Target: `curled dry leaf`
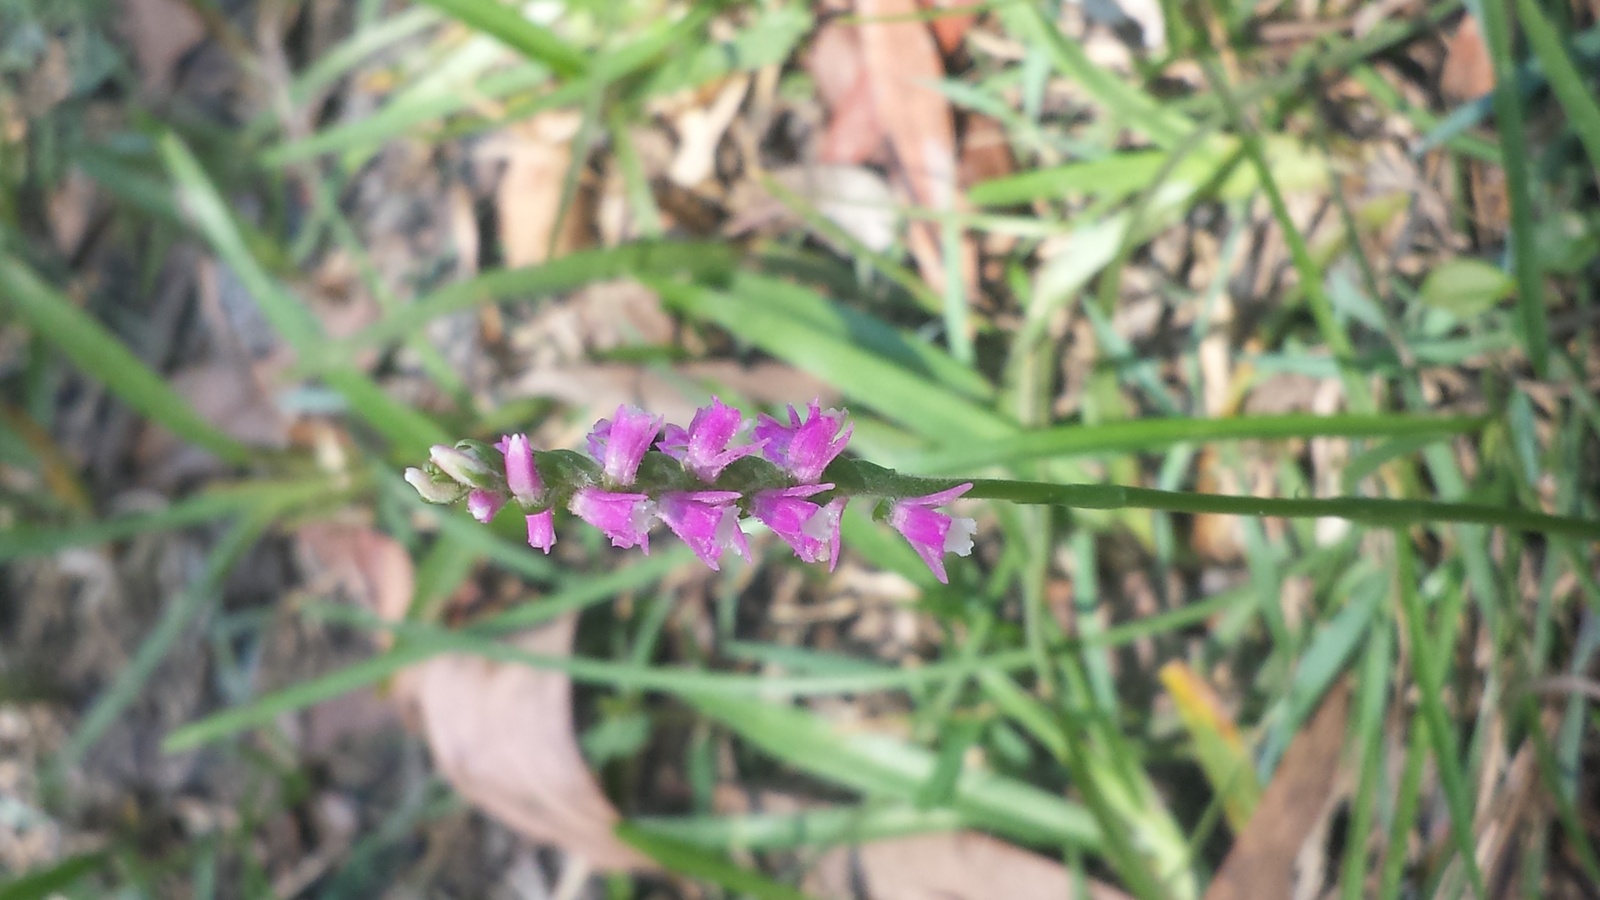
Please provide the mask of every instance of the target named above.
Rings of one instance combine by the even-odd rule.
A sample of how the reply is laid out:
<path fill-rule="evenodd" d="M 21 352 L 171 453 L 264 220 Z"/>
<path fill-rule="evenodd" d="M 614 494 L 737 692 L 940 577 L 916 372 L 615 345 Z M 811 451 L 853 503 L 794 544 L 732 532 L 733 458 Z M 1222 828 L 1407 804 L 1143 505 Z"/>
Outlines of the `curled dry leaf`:
<path fill-rule="evenodd" d="M 879 900 L 984 900 L 1001 895 L 1011 900 L 1056 900 L 1073 896 L 1090 900 L 1127 900 L 1128 894 L 1094 879 L 1087 880 L 1087 893 L 1080 892 L 1073 876 L 1060 864 L 987 835 L 971 832 L 951 832 L 911 836 L 872 842 L 861 846 L 836 848 L 825 853 L 807 880 L 806 889 L 817 896 Z"/>
<path fill-rule="evenodd" d="M 507 826 L 534 841 L 555 845 L 601 870 L 637 870 L 650 868 L 652 863 L 612 834 L 619 817 L 590 771 L 574 738 L 569 679 L 562 673 L 461 655 L 446 655 L 408 669 L 395 680 L 395 695 L 411 706 L 430 747 L 436 767 L 463 797 Z M 570 615 L 512 640 L 513 645 L 529 652 L 555 656 L 569 654 L 577 617 Z"/>

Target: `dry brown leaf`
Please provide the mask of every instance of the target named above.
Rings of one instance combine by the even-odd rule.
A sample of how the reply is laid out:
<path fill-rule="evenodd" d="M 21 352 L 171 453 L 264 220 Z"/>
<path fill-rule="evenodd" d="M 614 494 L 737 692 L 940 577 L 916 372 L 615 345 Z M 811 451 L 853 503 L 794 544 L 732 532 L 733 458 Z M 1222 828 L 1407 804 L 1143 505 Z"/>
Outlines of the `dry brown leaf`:
<path fill-rule="evenodd" d="M 396 698 L 411 705 L 429 745 L 436 767 L 463 797 L 499 821 L 533 841 L 555 845 L 601 870 L 641 870 L 653 867 L 649 860 L 616 838 L 612 831 L 619 817 L 586 764 L 574 737 L 569 680 L 563 673 L 462 655 L 445 655 L 409 669 L 395 679 Z M 513 639 L 512 644 L 531 653 L 560 656 L 569 654 L 577 616 L 570 615 Z"/>
<path fill-rule="evenodd" d="M 954 119 L 949 102 L 933 85 L 944 76 L 943 63 L 931 32 L 919 19 L 916 0 L 857 0 L 857 10 L 864 23 L 860 27 L 862 57 L 874 104 L 893 151 L 899 172 L 916 204 L 935 211 L 959 211 L 965 207 L 958 190 Z M 944 259 L 937 224 L 921 221 L 908 230 L 908 244 L 926 281 L 937 291 L 943 291 L 951 262 Z M 956 270 L 970 297 L 977 295 L 975 247 L 969 237 L 963 238 Z"/>
<path fill-rule="evenodd" d="M 977 13 L 958 11 L 983 5 L 986 0 L 920 0 L 920 5 L 926 10 L 940 10 L 931 20 L 930 24 L 940 49 L 944 54 L 951 54 L 960 49 L 968 32 L 977 19 Z"/>
<path fill-rule="evenodd" d="M 1088 879 L 1086 894 L 1078 892 L 1074 878 L 1062 865 L 989 836 L 972 832 L 949 832 L 880 840 L 857 847 L 840 847 L 825 853 L 807 879 L 805 889 L 818 896 L 837 898 L 865 897 L 874 900 L 987 900 L 1001 895 L 1009 900 L 1058 900 L 1070 897 L 1084 897 L 1088 900 L 1125 900 L 1129 895 L 1103 882 Z"/>
<path fill-rule="evenodd" d="M 569 680 L 561 673 L 452 653 L 403 670 L 393 681 L 392 697 L 422 731 L 438 769 L 465 799 L 530 840 L 557 845 L 602 870 L 647 868 L 650 863 L 611 834 L 619 816 L 599 788 L 578 747 L 573 730 Z M 361 524 L 321 522 L 303 526 L 297 535 L 302 558 L 323 579 L 388 622 L 404 618 L 415 590 L 414 569 L 408 553 L 397 541 Z M 510 643 L 528 652 L 554 656 L 569 655 L 577 617 L 569 615 L 545 627 L 518 635 Z M 310 736 L 325 745 L 344 732 L 325 721 Z"/>
<path fill-rule="evenodd" d="M 965 129 L 962 141 L 959 173 L 960 183 L 963 187 L 1013 174 L 1015 170 L 1015 161 L 1003 126 L 997 119 L 977 113 L 969 113 L 966 118 Z"/>
<path fill-rule="evenodd" d="M 1350 696 L 1348 682 L 1340 682 L 1330 691 L 1311 720 L 1292 740 L 1247 827 L 1240 833 L 1205 895 L 1205 900 L 1254 900 L 1258 898 L 1293 896 L 1298 856 L 1324 816 L 1333 794 L 1348 720 Z"/>
<path fill-rule="evenodd" d="M 828 123 L 818 142 L 817 159 L 824 164 L 856 165 L 880 159 L 885 141 L 884 127 L 878 115 L 862 54 L 861 35 L 856 27 L 830 21 L 820 28 L 806 56 L 805 65 L 817 85 L 818 95 L 829 111 Z"/>
<path fill-rule="evenodd" d="M 496 192 L 500 240 L 506 266 L 519 267 L 543 263 L 551 254 L 553 233 L 560 217 L 563 188 L 572 159 L 572 142 L 578 133 L 582 117 L 575 111 L 548 112 L 511 127 L 490 145 L 493 152 L 503 156 L 507 163 Z M 561 233 L 553 245 L 557 256 L 581 245 L 584 218 L 575 210 L 568 210 Z"/>
<path fill-rule="evenodd" d="M 144 88 L 152 94 L 164 94 L 174 85 L 177 63 L 207 35 L 203 19 L 183 0 L 119 0 L 123 28 L 132 45 L 137 69 Z"/>
<path fill-rule="evenodd" d="M 955 131 L 949 102 L 932 85 L 944 77 L 944 68 L 931 33 L 918 18 L 916 0 L 857 0 L 857 11 L 864 21 L 859 29 L 865 73 L 877 111 L 916 202 L 933 210 L 951 209 L 956 199 Z"/>
<path fill-rule="evenodd" d="M 76 256 L 94 221 L 98 196 L 96 184 L 81 168 L 74 166 L 67 171 L 62 181 L 49 195 L 46 202 L 51 236 L 58 251 L 68 257 Z"/>
<path fill-rule="evenodd" d="M 1440 92 L 1450 102 L 1460 102 L 1481 96 L 1493 90 L 1494 80 L 1492 61 L 1475 17 L 1469 14 L 1464 16 L 1454 33 L 1445 39 L 1445 58 L 1440 77 Z"/>
<path fill-rule="evenodd" d="M 398 621 L 405 617 L 415 589 L 414 569 L 409 552 L 397 541 L 365 525 L 331 521 L 321 521 L 303 525 L 296 534 L 301 557 L 317 578 L 338 589 L 351 601 L 366 608 L 386 621 Z"/>

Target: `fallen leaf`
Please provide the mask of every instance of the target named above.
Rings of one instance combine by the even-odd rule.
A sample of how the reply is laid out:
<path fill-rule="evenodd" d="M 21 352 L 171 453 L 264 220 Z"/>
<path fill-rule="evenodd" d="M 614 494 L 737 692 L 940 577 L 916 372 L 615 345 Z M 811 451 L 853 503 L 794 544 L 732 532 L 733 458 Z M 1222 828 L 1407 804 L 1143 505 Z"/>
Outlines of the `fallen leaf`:
<path fill-rule="evenodd" d="M 895 156 L 899 173 L 915 203 L 931 211 L 961 211 L 965 206 L 958 191 L 955 130 L 952 110 L 947 99 L 933 85 L 944 77 L 943 63 L 931 32 L 919 19 L 916 0 L 857 0 L 863 61 L 874 104 Z M 940 228 L 935 222 L 914 222 L 908 233 L 908 245 L 925 279 L 936 291 L 943 292 L 952 261 L 944 259 Z M 970 237 L 963 236 L 955 269 L 970 298 L 976 295 L 976 251 Z"/>
<path fill-rule="evenodd" d="M 952 209 L 956 196 L 955 134 L 951 108 L 945 97 L 932 86 L 946 74 L 933 37 L 917 15 L 916 0 L 857 0 L 858 15 L 864 20 L 859 29 L 864 67 L 872 97 L 899 165 L 917 203 L 936 210 Z"/>
<path fill-rule="evenodd" d="M 804 889 L 817 896 L 836 898 L 869 898 L 873 900 L 985 900 L 1001 895 L 1010 900 L 1059 900 L 1073 897 L 1088 900 L 1126 900 L 1128 894 L 1092 878 L 1085 881 L 1086 892 L 1079 891 L 1076 879 L 1061 864 L 989 836 L 972 832 L 948 832 L 909 836 L 873 842 L 856 847 L 841 847 L 825 852 L 807 878 Z"/>
<path fill-rule="evenodd" d="M 72 166 L 65 174 L 61 182 L 49 195 L 46 202 L 49 229 L 57 250 L 64 256 L 70 258 L 78 253 L 95 220 L 98 195 L 96 184 L 80 167 Z"/>
<path fill-rule="evenodd" d="M 1350 693 L 1348 682 L 1340 682 L 1330 691 L 1306 726 L 1293 738 L 1248 825 L 1241 832 L 1205 894 L 1205 900 L 1251 900 L 1257 898 L 1294 896 L 1297 862 L 1301 850 L 1325 814 L 1333 793 L 1349 715 Z"/>
<path fill-rule="evenodd" d="M 120 5 L 123 28 L 131 44 L 141 82 L 145 89 L 155 95 L 167 93 L 173 86 L 178 62 L 206 37 L 204 22 L 191 6 L 183 0 L 121 0 Z"/>
<path fill-rule="evenodd" d="M 350 601 L 367 609 L 386 621 L 398 621 L 404 618 L 415 591 L 415 576 L 410 554 L 398 541 L 365 525 L 334 521 L 317 521 L 301 526 L 296 533 L 300 557 L 317 580 L 339 590 Z"/>
<path fill-rule="evenodd" d="M 828 123 L 818 141 L 817 159 L 824 164 L 856 165 L 879 160 L 885 143 L 884 127 L 878 114 L 863 58 L 861 35 L 856 27 L 834 21 L 824 24 L 818 31 L 806 56 L 805 64 L 817 87 L 818 96 L 829 111 Z"/>
<path fill-rule="evenodd" d="M 961 149 L 959 179 L 962 187 L 1011 175 L 1015 170 L 1015 162 L 1003 125 L 995 118 L 977 113 L 969 113 L 966 117 Z"/>
<path fill-rule="evenodd" d="M 569 681 L 563 673 L 462 655 L 445 655 L 408 669 L 395 678 L 395 697 L 413 708 L 438 770 L 466 800 L 530 840 L 555 845 L 600 870 L 642 870 L 654 867 L 650 861 L 615 837 L 612 830 L 620 818 L 590 771 L 574 738 Z M 569 655 L 577 616 L 571 614 L 509 641 L 527 652 L 556 656 Z"/>
<path fill-rule="evenodd" d="M 554 242 L 554 256 L 570 251 L 581 244 L 584 216 L 576 209 L 568 210 L 564 220 L 561 214 L 563 188 L 572 160 L 572 144 L 582 121 L 578 113 L 566 110 L 546 113 L 512 126 L 488 144 L 485 151 L 505 158 L 506 166 L 496 192 L 500 242 L 505 265 L 514 268 L 543 263 L 552 253 L 552 236 L 561 218 L 563 230 Z"/>
<path fill-rule="evenodd" d="M 451 653 L 403 670 L 392 681 L 391 697 L 425 736 L 437 769 L 467 801 L 533 841 L 558 846 L 602 870 L 649 868 L 650 863 L 611 834 L 619 814 L 605 797 L 580 752 L 573 729 L 569 679 L 562 673 Z M 318 522 L 301 527 L 297 535 L 301 557 L 318 579 L 389 622 L 405 618 L 415 590 L 415 573 L 409 554 L 397 541 L 362 524 Z M 531 653 L 562 657 L 569 654 L 577 617 L 572 615 L 509 639 L 509 643 Z M 325 746 L 343 736 L 347 731 L 313 719 L 308 737 Z M 342 701 L 329 701 L 327 713 L 362 705 L 354 694 Z"/>
<path fill-rule="evenodd" d="M 1492 62 L 1475 16 L 1469 13 L 1463 17 L 1455 31 L 1445 39 L 1445 59 L 1440 75 L 1440 92 L 1448 101 L 1459 102 L 1476 98 L 1493 91 L 1494 77 Z"/>
<path fill-rule="evenodd" d="M 960 49 L 968 32 L 977 19 L 977 13 L 960 11 L 982 6 L 986 0 L 921 0 L 920 5 L 926 10 L 938 10 L 929 22 L 941 52 L 951 54 Z"/>

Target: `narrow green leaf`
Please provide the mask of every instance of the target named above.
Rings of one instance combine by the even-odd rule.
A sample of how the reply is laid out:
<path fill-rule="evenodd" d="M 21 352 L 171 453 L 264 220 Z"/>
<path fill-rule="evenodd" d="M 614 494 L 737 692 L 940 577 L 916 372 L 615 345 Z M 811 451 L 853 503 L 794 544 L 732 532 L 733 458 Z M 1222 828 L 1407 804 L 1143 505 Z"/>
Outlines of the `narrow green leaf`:
<path fill-rule="evenodd" d="M 160 140 L 160 150 L 181 193 L 184 208 L 193 223 L 248 290 L 265 318 L 290 346 L 303 355 L 320 344 L 323 336 L 321 325 L 309 311 L 266 271 L 250 250 L 237 221 L 195 157 L 175 135 L 167 133 Z M 449 438 L 431 418 L 392 398 L 347 360 L 322 372 L 326 381 L 345 398 L 349 410 L 373 426 L 394 445 L 393 451 L 399 456 L 419 456 L 434 444 L 447 442 Z"/>
<path fill-rule="evenodd" d="M 583 74 L 589 66 L 589 57 L 562 37 L 530 20 L 517 7 L 492 0 L 421 0 L 426 4 L 456 19 L 471 28 L 489 35 L 529 58 L 544 64 L 563 77 L 572 78 Z"/>
<path fill-rule="evenodd" d="M 856 402 L 870 407 L 880 414 L 934 440 L 986 440 L 1011 434 L 1015 428 L 996 414 L 930 382 L 925 374 L 914 373 L 834 332 L 822 330 L 810 322 L 774 310 L 763 299 L 770 292 L 785 289 L 782 283 L 756 276 L 740 274 L 726 293 L 697 286 L 651 281 L 664 300 L 693 315 L 712 321 L 739 337 L 839 387 Z"/>
<path fill-rule="evenodd" d="M 507 301 L 530 301 L 575 289 L 589 283 L 635 276 L 682 277 L 713 283 L 725 280 L 733 271 L 737 258 L 731 246 L 721 242 L 646 241 L 576 252 L 535 266 L 491 271 L 473 279 L 447 285 L 385 316 L 382 320 L 344 340 L 324 343 L 307 354 L 317 368 L 335 364 L 355 350 L 399 339 L 420 330 L 432 320 L 456 312 Z"/>
<path fill-rule="evenodd" d="M 1518 335 L 1535 374 L 1541 379 L 1549 377 L 1549 334 L 1539 250 L 1535 240 L 1535 216 L 1529 191 L 1530 173 L 1522 104 L 1518 96 L 1516 63 L 1513 55 L 1511 29 L 1504 0 L 1481 0 L 1477 10 L 1495 75 L 1495 84 L 1492 96 L 1497 131 L 1503 153 L 1505 178 L 1510 210 L 1509 236 L 1513 271 L 1517 284 Z"/>
<path fill-rule="evenodd" d="M 309 481 L 259 481 L 233 487 L 214 488 L 196 496 L 182 500 L 161 511 L 121 516 L 54 529 L 16 527 L 0 530 L 0 563 L 20 558 L 49 555 L 64 549 L 119 540 L 151 532 L 176 529 L 224 518 L 273 503 L 297 505 L 319 499 L 337 499 L 341 495 L 337 489 L 320 479 Z"/>
<path fill-rule="evenodd" d="M 1408 535 L 1396 535 L 1397 580 L 1401 610 L 1406 626 L 1414 679 L 1419 690 L 1418 699 L 1422 720 L 1419 724 L 1425 731 L 1449 811 L 1449 827 L 1456 846 L 1459 861 L 1464 867 L 1477 897 L 1487 897 L 1484 876 L 1477 863 L 1475 838 L 1472 832 L 1474 804 L 1454 730 L 1445 706 L 1445 675 L 1448 657 L 1454 652 L 1450 644 L 1436 645 L 1435 631 L 1428 627 L 1417 585 L 1416 559 Z"/>
<path fill-rule="evenodd" d="M 893 837 L 955 830 L 968 824 L 952 809 L 921 809 L 911 805 L 896 804 L 885 806 L 836 807 L 789 814 L 754 814 L 739 816 L 725 816 L 637 818 L 630 821 L 634 827 L 698 846 L 733 851 L 787 850 L 859 843 Z"/>
<path fill-rule="evenodd" d="M 0 886 L 0 900 L 42 900 L 57 897 L 84 877 L 106 865 L 108 858 L 104 852 L 92 852 L 73 856 L 54 862 L 43 868 L 20 875 Z"/>
<path fill-rule="evenodd" d="M 1562 105 L 1596 172 L 1600 174 L 1600 104 L 1596 101 L 1585 75 L 1574 63 L 1563 44 L 1563 40 L 1536 0 L 1515 0 L 1519 21 L 1530 47 L 1542 66 L 1551 88 Z"/>
<path fill-rule="evenodd" d="M 653 859 L 672 872 L 712 882 L 740 895 L 771 900 L 806 900 L 807 895 L 790 887 L 774 882 L 758 872 L 736 865 L 720 855 L 713 854 L 701 847 L 624 821 L 616 826 L 615 833 L 623 841 Z"/>
<path fill-rule="evenodd" d="M 975 469 L 1039 459 L 1110 453 L 1156 453 L 1179 444 L 1221 441 L 1307 439 L 1313 437 L 1438 437 L 1479 432 L 1489 419 L 1463 416 L 1439 417 L 1392 414 L 1349 414 L 1333 415 L 1289 414 L 1198 419 L 1181 418 L 1120 420 L 1093 425 L 1069 425 L 1003 437 L 973 445 L 944 447 L 906 456 L 905 467 L 933 473 Z"/>
<path fill-rule="evenodd" d="M 58 347 L 75 364 L 142 415 L 172 431 L 175 435 L 236 464 L 250 460 L 253 452 L 206 421 L 158 375 L 92 317 L 76 307 L 69 299 L 46 285 L 28 267 L 10 256 L 0 256 L 0 302 L 12 309 L 41 337 Z"/>
<path fill-rule="evenodd" d="M 66 770 L 75 767 L 121 713 L 135 700 L 173 645 L 206 604 L 214 599 L 222 581 L 238 560 L 260 537 L 272 520 L 269 514 L 258 512 L 235 526 L 211 551 L 200 574 L 175 598 L 167 604 L 157 625 L 143 641 L 132 659 L 118 673 L 112 684 L 97 698 L 62 752 L 59 762 Z"/>
<path fill-rule="evenodd" d="M 883 736 L 843 733 L 820 718 L 791 707 L 727 695 L 693 694 L 683 697 L 691 705 L 771 755 L 802 770 L 872 796 L 911 800 L 934 772 L 936 761 L 930 752 Z M 1021 840 L 1094 849 L 1099 843 L 1098 829 L 1083 808 L 1024 783 L 988 772 L 969 770 L 961 774 L 955 786 L 951 806 L 960 815 Z"/>

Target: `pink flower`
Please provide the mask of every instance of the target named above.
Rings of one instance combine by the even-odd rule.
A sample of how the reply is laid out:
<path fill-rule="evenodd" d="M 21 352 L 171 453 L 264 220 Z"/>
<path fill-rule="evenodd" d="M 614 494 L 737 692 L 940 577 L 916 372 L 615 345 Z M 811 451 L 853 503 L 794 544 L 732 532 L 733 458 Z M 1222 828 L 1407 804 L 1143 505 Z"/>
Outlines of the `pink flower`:
<path fill-rule="evenodd" d="M 612 484 L 623 486 L 631 485 L 644 455 L 648 450 L 663 422 L 663 417 L 649 415 L 636 407 L 618 406 L 614 419 L 599 421 L 587 437 L 588 447 L 592 456 L 601 463 L 606 477 Z"/>
<path fill-rule="evenodd" d="M 846 412 L 834 409 L 822 410 L 817 399 L 809 404 L 807 418 L 803 422 L 794 406 L 788 408 L 790 422 L 787 426 L 770 416 L 761 415 L 755 428 L 755 437 L 762 445 L 762 452 L 770 461 L 786 470 L 797 480 L 803 483 L 815 482 L 830 463 L 845 449 L 854 427 L 846 422 Z"/>
<path fill-rule="evenodd" d="M 723 404 L 714 396 L 710 405 L 697 410 L 687 430 L 675 425 L 667 425 L 662 440 L 657 443 L 657 448 L 683 464 L 686 469 L 702 481 L 713 482 L 730 463 L 759 449 L 759 444 L 728 449 L 727 445 L 738 432 L 743 420 L 738 410 Z"/>
<path fill-rule="evenodd" d="M 554 529 L 554 510 L 547 510 L 543 512 L 526 516 L 528 542 L 531 547 L 538 548 L 548 555 L 556 540 Z"/>
<path fill-rule="evenodd" d="M 960 556 L 967 556 L 972 550 L 976 524 L 973 518 L 954 518 L 932 508 L 950 502 L 973 488 L 970 482 L 940 492 L 921 497 L 905 498 L 895 501 L 889 515 L 889 523 L 905 537 L 941 583 L 948 583 L 943 557 L 946 552 L 953 552 Z"/>
<path fill-rule="evenodd" d="M 648 554 L 648 531 L 655 514 L 655 505 L 646 494 L 610 492 L 590 486 L 582 488 L 575 493 L 570 504 L 571 511 L 585 521 L 601 530 L 617 548 L 629 548 L 638 545 Z"/>
<path fill-rule="evenodd" d="M 498 492 L 482 489 L 473 489 L 467 495 L 467 507 L 470 514 L 479 522 L 485 524 L 491 521 L 503 506 L 506 501 L 504 496 Z"/>
<path fill-rule="evenodd" d="M 533 504 L 538 502 L 543 489 L 542 480 L 536 468 L 531 445 L 524 434 L 505 435 L 494 447 L 504 453 L 506 482 L 514 498 L 524 504 Z"/>
<path fill-rule="evenodd" d="M 760 491 L 751 499 L 750 514 L 765 524 L 791 547 L 799 558 L 808 563 L 830 561 L 830 570 L 837 563 L 840 522 L 846 498 L 837 498 L 824 507 L 805 499 L 817 493 L 834 488 L 832 484 L 812 484 Z"/>
<path fill-rule="evenodd" d="M 734 504 L 741 495 L 733 491 L 676 491 L 663 494 L 659 502 L 659 517 L 714 571 L 719 570 L 719 557 L 730 548 L 749 561 L 750 554 L 745 536 L 739 527 L 739 512 Z"/>

